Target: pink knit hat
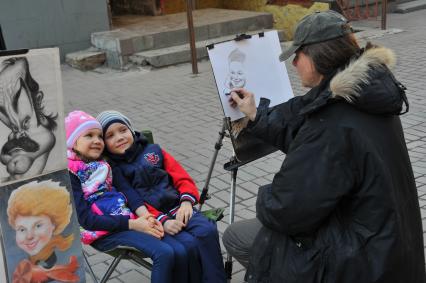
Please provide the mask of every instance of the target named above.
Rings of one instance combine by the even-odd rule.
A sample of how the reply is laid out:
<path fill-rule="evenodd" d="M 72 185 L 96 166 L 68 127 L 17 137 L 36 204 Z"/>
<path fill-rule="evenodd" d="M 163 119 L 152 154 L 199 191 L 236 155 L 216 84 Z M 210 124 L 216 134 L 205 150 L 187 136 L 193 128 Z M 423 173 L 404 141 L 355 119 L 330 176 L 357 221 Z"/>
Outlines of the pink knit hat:
<path fill-rule="evenodd" d="M 66 138 L 67 142 L 67 149 L 71 149 L 74 147 L 75 143 L 79 137 L 87 131 L 91 129 L 100 129 L 102 132 L 102 128 L 99 122 L 95 118 L 88 114 L 82 111 L 71 111 L 65 119 Z"/>

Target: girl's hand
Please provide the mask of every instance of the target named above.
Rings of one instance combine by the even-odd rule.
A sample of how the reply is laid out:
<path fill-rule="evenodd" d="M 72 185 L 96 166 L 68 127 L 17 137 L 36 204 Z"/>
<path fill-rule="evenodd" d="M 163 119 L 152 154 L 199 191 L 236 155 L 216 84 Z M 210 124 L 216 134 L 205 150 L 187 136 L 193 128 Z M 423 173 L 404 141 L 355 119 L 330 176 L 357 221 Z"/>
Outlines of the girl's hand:
<path fill-rule="evenodd" d="M 146 207 L 145 205 L 142 205 L 135 210 L 135 214 L 140 217 L 141 216 L 146 215 L 144 214 L 149 214 L 149 212 Z"/>
<path fill-rule="evenodd" d="M 148 219 L 149 222 L 153 224 L 155 229 L 156 229 L 161 233 L 163 234 L 161 235 L 164 235 L 164 231 L 163 226 L 160 221 L 159 221 L 152 215 L 150 215 L 150 217 Z"/>
<path fill-rule="evenodd" d="M 180 206 L 176 214 L 176 220 L 178 220 L 184 223 L 184 226 L 186 226 L 193 214 L 193 210 L 192 203 L 188 201 L 183 201 Z"/>
<path fill-rule="evenodd" d="M 185 226 L 184 223 L 178 220 L 174 219 L 169 219 L 171 220 L 167 220 L 163 225 L 164 227 L 164 231 L 169 234 L 172 235 L 178 234 L 183 228 Z"/>
<path fill-rule="evenodd" d="M 156 227 L 156 224 L 152 223 L 154 222 L 148 219 L 154 217 L 150 214 L 146 214 L 136 219 L 130 219 L 129 222 L 129 229 L 141 232 L 146 233 L 160 239 L 164 236 L 164 232 L 160 232 Z"/>
<path fill-rule="evenodd" d="M 238 107 L 240 111 L 246 115 L 251 121 L 254 121 L 256 116 L 256 112 L 257 112 L 254 94 L 242 88 L 235 88 L 237 89 L 233 89 L 231 93 L 231 97 L 229 101 L 232 108 Z"/>

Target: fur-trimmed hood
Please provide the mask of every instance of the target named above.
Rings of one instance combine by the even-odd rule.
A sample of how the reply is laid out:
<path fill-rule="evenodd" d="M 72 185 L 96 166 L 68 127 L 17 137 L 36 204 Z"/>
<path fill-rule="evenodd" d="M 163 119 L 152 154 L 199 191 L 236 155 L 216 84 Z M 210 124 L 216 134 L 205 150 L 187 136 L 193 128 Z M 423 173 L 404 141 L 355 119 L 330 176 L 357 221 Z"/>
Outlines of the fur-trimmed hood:
<path fill-rule="evenodd" d="M 381 47 L 372 47 L 363 52 L 361 56 L 350 63 L 346 68 L 339 72 L 331 79 L 330 84 L 331 98 L 341 98 L 353 104 L 358 108 L 369 113 L 380 114 L 397 114 L 401 112 L 403 101 L 403 96 L 400 84 L 394 77 L 391 72 L 396 63 L 396 57 L 393 51 L 387 48 Z"/>

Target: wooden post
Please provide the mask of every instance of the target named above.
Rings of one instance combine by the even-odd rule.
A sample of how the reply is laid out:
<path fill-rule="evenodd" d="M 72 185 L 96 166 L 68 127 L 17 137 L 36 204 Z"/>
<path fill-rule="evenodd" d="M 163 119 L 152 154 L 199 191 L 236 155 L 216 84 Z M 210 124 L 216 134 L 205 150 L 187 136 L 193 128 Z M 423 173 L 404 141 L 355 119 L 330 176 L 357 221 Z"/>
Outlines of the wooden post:
<path fill-rule="evenodd" d="M 386 29 L 387 23 L 387 0 L 382 0 L 382 7 L 381 11 L 382 9 L 381 22 L 381 29 L 384 30 Z"/>
<path fill-rule="evenodd" d="M 195 42 L 195 36 L 193 20 L 192 13 L 193 7 L 192 3 L 193 4 L 192 0 L 187 0 L 187 17 L 188 23 L 189 37 L 191 53 L 192 70 L 193 74 L 198 74 L 197 56 Z"/>

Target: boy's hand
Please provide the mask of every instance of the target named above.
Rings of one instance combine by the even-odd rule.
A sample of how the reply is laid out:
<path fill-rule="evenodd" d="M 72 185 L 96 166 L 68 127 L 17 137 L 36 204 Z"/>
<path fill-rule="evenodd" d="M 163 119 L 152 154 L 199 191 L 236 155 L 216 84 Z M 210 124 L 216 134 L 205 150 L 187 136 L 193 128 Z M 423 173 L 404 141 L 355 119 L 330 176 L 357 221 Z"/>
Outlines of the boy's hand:
<path fill-rule="evenodd" d="M 150 214 L 146 214 L 136 219 L 130 219 L 129 222 L 129 229 L 149 234 L 159 239 L 164 236 L 164 232 L 160 232 L 155 226 L 157 225 L 148 219 L 154 217 Z"/>
<path fill-rule="evenodd" d="M 185 226 L 184 223 L 176 219 L 169 219 L 171 220 L 167 220 L 163 225 L 164 227 L 164 231 L 169 234 L 172 235 L 178 234 L 183 228 Z"/>
<path fill-rule="evenodd" d="M 178 220 L 184 223 L 184 226 L 186 226 L 193 214 L 193 210 L 192 203 L 188 201 L 183 201 L 180 206 L 176 214 L 176 220 Z"/>

